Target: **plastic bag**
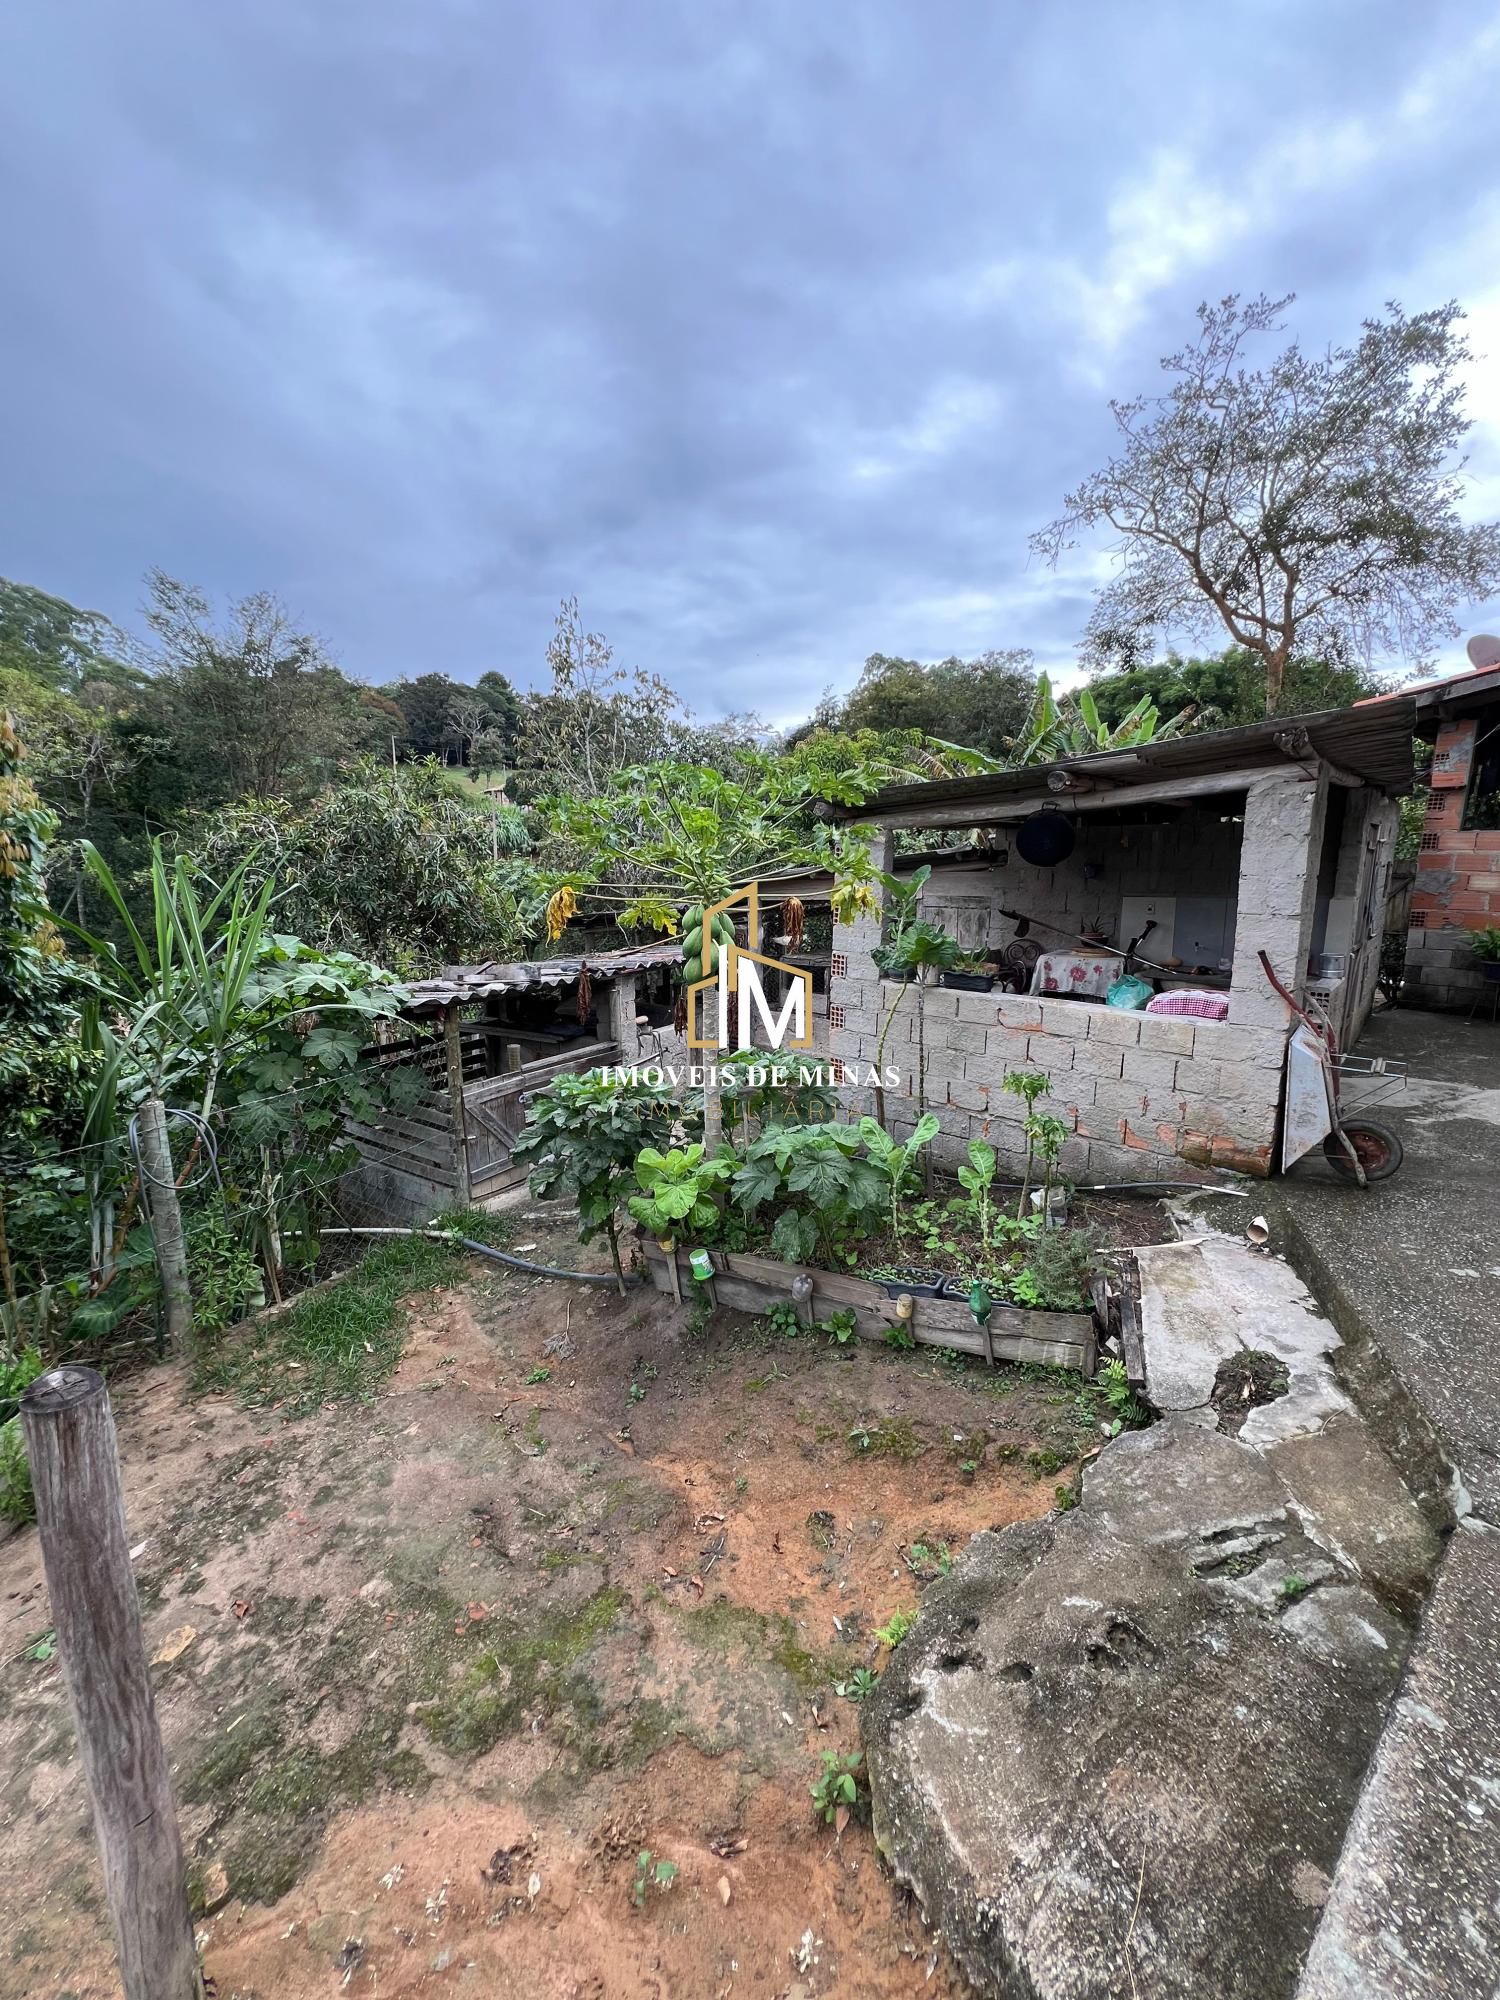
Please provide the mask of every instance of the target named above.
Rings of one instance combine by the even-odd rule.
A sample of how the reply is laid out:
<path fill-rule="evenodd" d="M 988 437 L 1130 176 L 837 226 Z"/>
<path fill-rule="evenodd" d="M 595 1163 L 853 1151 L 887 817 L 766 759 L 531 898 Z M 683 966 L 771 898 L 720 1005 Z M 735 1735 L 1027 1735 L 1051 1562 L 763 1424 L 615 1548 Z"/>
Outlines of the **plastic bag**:
<path fill-rule="evenodd" d="M 1106 1003 L 1109 1007 L 1127 1010 L 1143 1010 L 1153 996 L 1153 988 L 1148 982 L 1136 976 L 1127 974 L 1116 980 L 1109 988 L 1106 997 Z"/>

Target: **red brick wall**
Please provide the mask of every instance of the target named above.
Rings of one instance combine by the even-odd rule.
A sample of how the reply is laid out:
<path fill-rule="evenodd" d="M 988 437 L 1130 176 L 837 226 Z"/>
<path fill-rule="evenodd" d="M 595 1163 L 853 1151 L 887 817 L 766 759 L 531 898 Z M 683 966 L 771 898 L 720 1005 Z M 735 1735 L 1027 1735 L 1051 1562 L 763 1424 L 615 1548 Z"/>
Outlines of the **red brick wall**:
<path fill-rule="evenodd" d="M 1433 774 L 1411 903 L 1411 928 L 1408 934 L 1407 987 L 1409 997 L 1439 1007 L 1470 1005 L 1482 981 L 1466 942 L 1468 932 L 1500 924 L 1500 831 L 1460 831 L 1475 727 L 1471 721 L 1443 724 L 1436 743 Z"/>

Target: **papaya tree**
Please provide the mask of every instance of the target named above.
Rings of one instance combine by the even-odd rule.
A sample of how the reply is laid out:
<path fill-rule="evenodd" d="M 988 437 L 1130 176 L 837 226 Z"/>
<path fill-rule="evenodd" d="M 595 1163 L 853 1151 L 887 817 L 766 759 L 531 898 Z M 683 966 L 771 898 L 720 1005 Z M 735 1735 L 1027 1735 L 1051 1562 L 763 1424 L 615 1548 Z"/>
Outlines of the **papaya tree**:
<path fill-rule="evenodd" d="M 857 805 L 868 786 L 859 769 L 832 774 L 820 795 L 802 772 L 761 753 L 745 753 L 729 772 L 697 764 L 666 762 L 619 771 L 595 797 L 552 800 L 546 810 L 554 849 L 563 859 L 547 909 L 547 936 L 554 942 L 580 911 L 609 911 L 624 931 L 680 935 L 694 911 L 701 925 L 704 909 L 767 873 L 802 864 L 828 867 L 835 873 L 835 907 L 843 918 L 876 908 L 867 829 L 831 827 L 814 816 L 819 797 Z M 723 1143 L 722 1095 L 714 1063 L 704 1064 L 704 1145 L 711 1159 Z M 698 943 L 696 977 L 710 977 L 729 929 L 726 922 L 715 937 L 684 937 L 687 971 L 693 971 L 691 946 Z"/>

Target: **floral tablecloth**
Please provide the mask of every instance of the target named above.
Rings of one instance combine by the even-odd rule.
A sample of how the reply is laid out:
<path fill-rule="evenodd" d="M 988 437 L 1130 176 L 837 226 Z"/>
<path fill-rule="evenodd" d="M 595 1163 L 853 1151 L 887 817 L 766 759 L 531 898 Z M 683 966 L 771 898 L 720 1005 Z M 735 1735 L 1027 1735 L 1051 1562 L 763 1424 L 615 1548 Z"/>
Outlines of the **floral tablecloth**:
<path fill-rule="evenodd" d="M 1087 999 L 1104 999 L 1110 987 L 1120 975 L 1121 960 L 1115 955 L 1100 955 L 1051 953 L 1040 956 L 1033 970 L 1030 991 L 1035 994 L 1064 994 Z"/>

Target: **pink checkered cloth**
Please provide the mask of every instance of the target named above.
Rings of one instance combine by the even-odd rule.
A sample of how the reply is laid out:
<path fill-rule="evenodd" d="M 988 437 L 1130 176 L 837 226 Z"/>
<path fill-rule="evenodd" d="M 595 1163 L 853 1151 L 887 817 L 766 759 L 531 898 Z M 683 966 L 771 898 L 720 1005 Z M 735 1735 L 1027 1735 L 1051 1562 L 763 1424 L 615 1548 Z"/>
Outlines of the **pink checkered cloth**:
<path fill-rule="evenodd" d="M 1226 1019 L 1229 1009 L 1229 1000 L 1223 995 L 1202 990 L 1182 989 L 1156 995 L 1148 1003 L 1145 1010 L 1149 1015 L 1192 1016 L 1214 1020 Z"/>

